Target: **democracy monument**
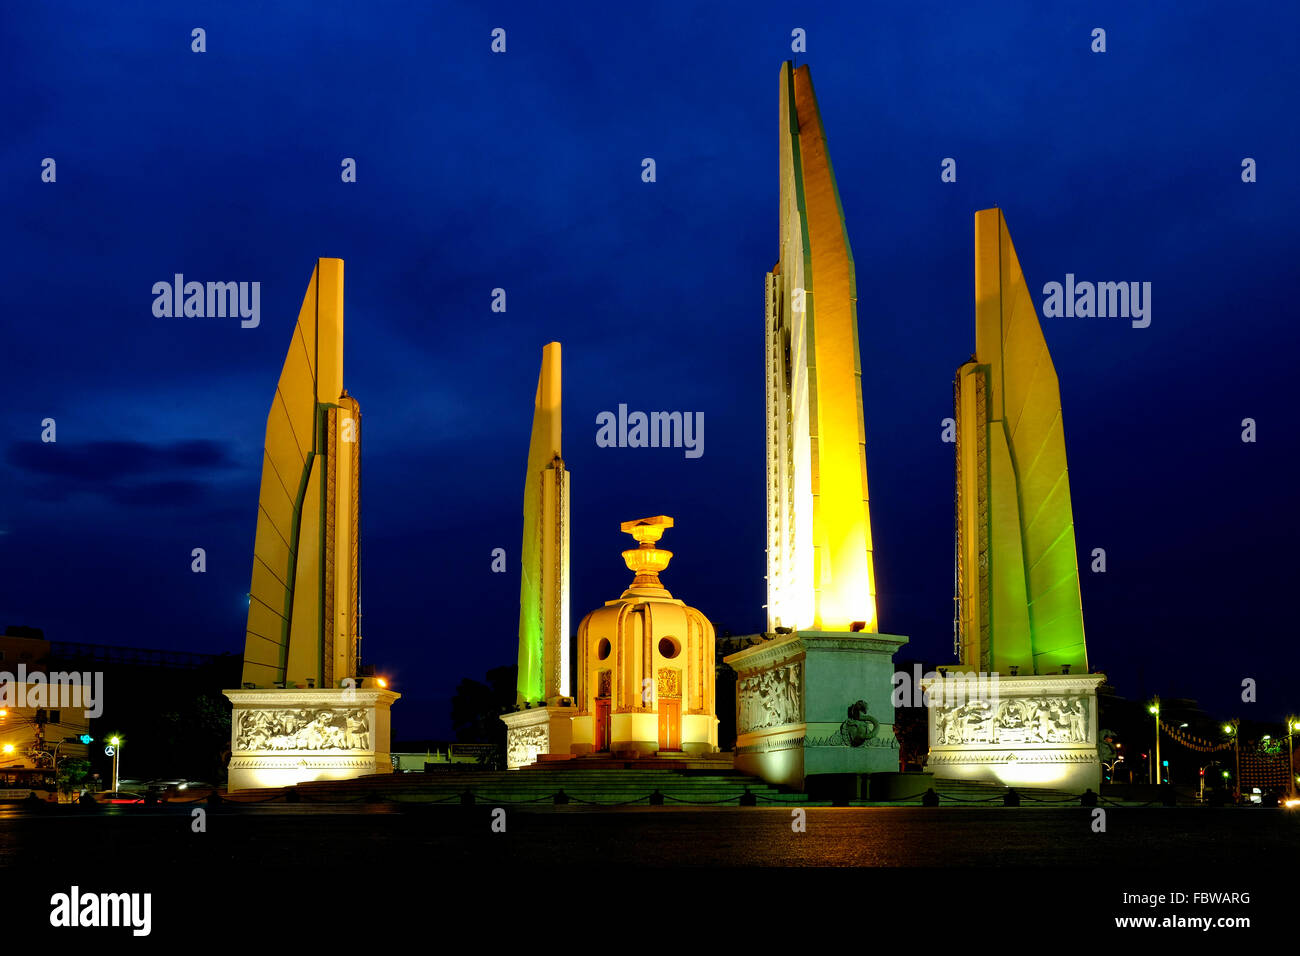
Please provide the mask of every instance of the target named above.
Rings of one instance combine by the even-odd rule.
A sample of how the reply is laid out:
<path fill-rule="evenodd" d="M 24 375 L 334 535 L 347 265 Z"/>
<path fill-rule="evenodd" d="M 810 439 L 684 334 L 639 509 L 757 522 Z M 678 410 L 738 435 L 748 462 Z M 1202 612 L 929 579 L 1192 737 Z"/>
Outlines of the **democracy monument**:
<path fill-rule="evenodd" d="M 523 484 L 516 706 L 504 715 L 507 767 L 727 767 L 803 792 L 811 778 L 857 778 L 900 770 L 894 708 L 894 655 L 909 639 L 880 631 L 868 483 L 855 267 L 810 71 L 786 62 L 779 75 L 779 251 L 765 282 L 766 628 L 723 659 L 736 673 L 736 749 L 719 752 L 714 627 L 705 614 L 671 594 L 660 578 L 674 554 L 658 545 L 675 520 L 662 514 L 621 523 L 635 544 L 621 554 L 633 578 L 621 595 L 587 614 L 570 635 L 570 477 L 562 453 L 562 351 L 559 341 L 544 345 Z M 956 373 L 956 665 L 922 681 L 929 718 L 929 775 L 1071 790 L 1100 789 L 1096 689 L 1105 677 L 1088 671 L 1058 380 L 1001 211 L 988 208 L 975 214 L 976 353 Z M 398 697 L 360 666 L 358 574 L 360 411 L 343 385 L 343 262 L 320 258 L 308 286 L 267 421 L 241 690 L 226 691 L 233 705 L 230 790 L 390 773 L 389 710 Z"/>

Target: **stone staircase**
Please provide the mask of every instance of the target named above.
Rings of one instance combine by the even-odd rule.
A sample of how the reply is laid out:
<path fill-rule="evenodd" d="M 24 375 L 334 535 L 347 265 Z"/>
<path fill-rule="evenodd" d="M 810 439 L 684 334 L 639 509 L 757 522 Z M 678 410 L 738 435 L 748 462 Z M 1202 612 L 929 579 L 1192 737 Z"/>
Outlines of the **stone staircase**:
<path fill-rule="evenodd" d="M 942 778 L 935 778 L 933 788 L 940 798 L 940 806 L 971 806 L 1000 807 L 1009 788 L 998 783 Z M 1016 787 L 1016 792 L 1020 798 L 1022 807 L 1041 806 L 1079 806 L 1079 795 L 1057 789 L 1034 787 Z M 920 803 L 920 797 L 911 802 Z"/>
<path fill-rule="evenodd" d="M 788 792 L 733 770 L 702 770 L 671 766 L 602 766 L 606 761 L 595 761 L 590 765 L 552 767 L 544 764 L 517 771 L 440 771 L 367 776 L 349 780 L 303 783 L 286 791 L 286 799 L 307 802 L 356 802 L 370 799 L 401 803 L 458 804 L 470 793 L 475 804 L 554 806 L 561 791 L 570 806 L 649 806 L 656 791 L 661 797 L 663 806 L 737 806 L 748 791 L 757 806 L 810 806 L 807 794 Z"/>

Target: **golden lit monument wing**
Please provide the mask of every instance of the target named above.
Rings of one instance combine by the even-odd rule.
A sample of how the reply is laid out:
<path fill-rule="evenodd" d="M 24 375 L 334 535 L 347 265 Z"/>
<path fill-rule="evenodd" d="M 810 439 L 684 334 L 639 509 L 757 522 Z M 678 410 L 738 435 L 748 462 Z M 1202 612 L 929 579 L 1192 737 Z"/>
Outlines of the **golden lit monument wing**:
<path fill-rule="evenodd" d="M 343 261 L 336 259 L 319 259 L 304 299 L 267 420 L 242 681 L 259 686 L 312 681 L 318 687 L 337 686 L 343 678 L 354 677 L 357 664 L 360 419 L 358 403 L 343 389 Z"/>
<path fill-rule="evenodd" d="M 266 424 L 241 689 L 225 691 L 233 706 L 229 787 L 230 791 L 391 772 L 389 711 L 398 696 L 379 681 L 361 678 L 359 663 L 359 501 L 360 407 L 343 387 L 343 261 L 318 258 L 295 325 Z"/>
<path fill-rule="evenodd" d="M 781 67 L 779 82 L 779 262 L 766 280 L 765 351 L 767 434 L 767 632 L 740 639 L 740 649 L 722 658 L 736 674 L 736 768 L 775 784 L 803 789 L 810 779 L 845 780 L 899 768 L 892 696 L 893 656 L 908 638 L 879 632 L 866 463 L 855 271 L 837 187 L 808 67 Z"/>
<path fill-rule="evenodd" d="M 780 74 L 780 260 L 766 281 L 767 411 L 768 631 L 781 627 L 835 631 L 878 630 L 866 466 L 854 268 L 839 197 L 808 67 L 785 63 Z"/>

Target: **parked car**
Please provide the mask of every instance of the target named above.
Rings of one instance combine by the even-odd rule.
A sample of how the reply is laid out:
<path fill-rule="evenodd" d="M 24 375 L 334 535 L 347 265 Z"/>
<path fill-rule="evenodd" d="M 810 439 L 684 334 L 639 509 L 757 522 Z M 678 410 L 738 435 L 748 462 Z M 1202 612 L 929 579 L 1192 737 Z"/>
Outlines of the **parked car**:
<path fill-rule="evenodd" d="M 144 795 L 132 792 L 119 790 L 100 793 L 94 795 L 97 802 L 101 803 L 116 804 L 143 804 L 145 801 Z"/>

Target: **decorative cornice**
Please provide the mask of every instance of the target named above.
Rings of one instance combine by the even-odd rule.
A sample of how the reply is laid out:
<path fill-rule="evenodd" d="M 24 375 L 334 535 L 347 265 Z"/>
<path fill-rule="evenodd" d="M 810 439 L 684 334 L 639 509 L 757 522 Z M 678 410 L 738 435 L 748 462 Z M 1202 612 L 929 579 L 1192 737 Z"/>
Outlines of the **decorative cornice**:
<path fill-rule="evenodd" d="M 802 749 L 806 740 L 803 736 L 781 739 L 769 738 L 755 744 L 735 747 L 734 753 L 738 756 L 743 755 L 761 753 L 766 753 L 779 750 Z"/>
<path fill-rule="evenodd" d="M 332 688 L 298 689 L 259 688 L 221 691 L 237 709 L 285 709 L 310 705 L 323 707 L 346 706 L 389 706 L 403 695 L 389 690 L 374 688 Z"/>
<path fill-rule="evenodd" d="M 1059 749 L 1045 749 L 1033 750 L 1023 747 L 1015 750 L 993 751 L 987 749 L 966 751 L 931 750 L 926 765 L 946 765 L 1005 763 L 1051 764 L 1060 763 L 1099 763 L 1100 759 L 1096 749 L 1064 751 Z"/>
<path fill-rule="evenodd" d="M 372 754 L 350 754 L 337 757 L 302 756 L 281 752 L 274 755 L 261 756 L 239 755 L 233 756 L 229 765 L 230 769 L 346 769 L 367 768 L 379 763 L 391 762 L 389 752 L 376 752 Z"/>
<path fill-rule="evenodd" d="M 865 651 L 891 655 L 908 642 L 907 637 L 864 632 L 801 631 L 787 635 L 780 635 L 723 657 L 723 661 L 742 675 L 805 657 L 808 650 L 844 650 L 858 652 Z"/>
<path fill-rule="evenodd" d="M 953 685 L 968 686 L 976 683 L 978 687 L 993 689 L 999 698 L 1036 695 L 1054 696 L 1066 693 L 1095 694 L 1097 687 L 1106 680 L 1105 674 L 1055 675 L 996 675 L 996 683 L 992 674 L 981 674 L 977 672 L 951 669 L 945 677 L 923 677 L 918 685 L 924 690 L 943 686 L 945 681 L 951 681 Z"/>

